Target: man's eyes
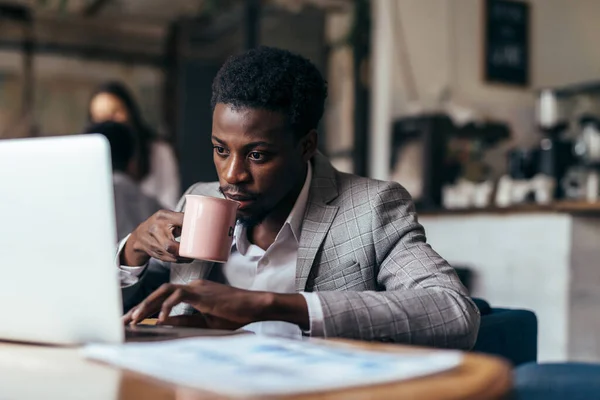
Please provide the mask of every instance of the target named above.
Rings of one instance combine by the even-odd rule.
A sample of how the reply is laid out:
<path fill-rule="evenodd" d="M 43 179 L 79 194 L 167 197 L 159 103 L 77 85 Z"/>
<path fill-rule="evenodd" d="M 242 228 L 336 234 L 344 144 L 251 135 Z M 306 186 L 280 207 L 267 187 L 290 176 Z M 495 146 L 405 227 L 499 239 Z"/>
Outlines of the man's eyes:
<path fill-rule="evenodd" d="M 214 150 L 218 153 L 216 154 L 226 154 L 226 152 L 225 148 L 221 146 L 215 146 L 217 145 L 213 146 Z"/>
<path fill-rule="evenodd" d="M 247 158 L 251 160 L 252 161 L 260 162 L 265 161 L 268 159 L 268 154 L 264 152 L 257 151 L 253 151 L 248 153 Z M 213 148 L 215 152 L 219 155 L 224 156 L 229 154 L 228 150 L 222 146 L 217 145 L 213 145 Z"/>

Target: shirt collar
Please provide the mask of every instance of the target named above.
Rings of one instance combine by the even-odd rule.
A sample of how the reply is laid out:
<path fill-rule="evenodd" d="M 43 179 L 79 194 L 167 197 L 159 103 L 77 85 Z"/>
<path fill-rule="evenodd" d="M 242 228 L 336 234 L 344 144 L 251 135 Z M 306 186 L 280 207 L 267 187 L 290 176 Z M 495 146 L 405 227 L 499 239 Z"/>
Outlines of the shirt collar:
<path fill-rule="evenodd" d="M 283 229 L 289 228 L 297 242 L 299 242 L 304 217 L 304 213 L 306 209 L 312 178 L 312 167 L 310 161 L 307 164 L 307 172 L 305 182 L 297 199 L 291 211 L 278 234 L 278 238 Z M 247 239 L 247 235 L 246 228 L 242 225 L 238 223 L 235 228 L 232 246 L 236 246 L 237 250 L 242 254 L 246 254 L 250 244 Z"/>

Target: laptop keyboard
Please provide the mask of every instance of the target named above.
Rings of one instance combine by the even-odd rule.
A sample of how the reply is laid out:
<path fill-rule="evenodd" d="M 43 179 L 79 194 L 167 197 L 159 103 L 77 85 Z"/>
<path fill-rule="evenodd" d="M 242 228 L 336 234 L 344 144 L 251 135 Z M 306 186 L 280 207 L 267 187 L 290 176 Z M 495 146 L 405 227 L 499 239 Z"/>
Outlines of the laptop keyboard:
<path fill-rule="evenodd" d="M 129 327 L 129 326 L 125 328 L 125 336 L 126 340 L 149 339 L 163 339 L 176 338 L 181 337 L 181 334 L 176 331 L 173 331 L 168 328 L 164 327 L 145 326 L 141 327 L 138 326 L 134 327 Z"/>

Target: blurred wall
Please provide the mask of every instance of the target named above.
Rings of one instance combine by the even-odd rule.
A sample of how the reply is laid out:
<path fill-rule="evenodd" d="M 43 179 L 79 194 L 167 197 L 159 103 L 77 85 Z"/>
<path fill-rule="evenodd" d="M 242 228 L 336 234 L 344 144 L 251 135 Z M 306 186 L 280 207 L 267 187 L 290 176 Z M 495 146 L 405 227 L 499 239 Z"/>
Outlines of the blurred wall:
<path fill-rule="evenodd" d="M 161 92 L 162 88 L 162 72 L 154 67 L 129 65 L 117 63 L 90 61 L 72 57 L 37 55 L 34 62 L 35 86 L 35 97 L 34 116 L 38 134 L 42 136 L 71 134 L 80 132 L 87 122 L 87 107 L 91 93 L 98 84 L 110 79 L 122 80 L 130 87 L 139 103 L 145 118 L 154 129 L 160 130 L 162 123 Z M 12 51 L 0 51 L 0 138 L 22 137 L 26 134 L 18 123 L 21 107 L 22 73 L 21 68 L 22 58 L 19 52 Z"/>
<path fill-rule="evenodd" d="M 354 171 L 353 153 L 354 149 L 354 81 L 353 50 L 348 41 L 352 26 L 352 9 L 327 14 L 325 24 L 326 42 L 330 49 L 327 62 L 328 68 L 326 77 L 328 82 L 328 95 L 324 119 L 327 133 L 325 147 L 329 158 L 336 168 L 342 171 L 350 173 Z"/>
<path fill-rule="evenodd" d="M 199 23 L 196 19 L 183 20 L 179 22 L 177 42 L 179 46 L 175 74 L 170 77 L 176 82 L 168 82 L 169 86 L 175 85 L 177 94 L 174 100 L 177 113 L 176 135 L 180 159 L 180 169 L 182 176 L 182 187 L 186 188 L 197 181 L 211 181 L 217 178 L 212 157 L 213 152 L 210 136 L 212 125 L 212 110 L 210 106 L 212 91 L 212 81 L 218 70 L 227 57 L 245 50 L 245 39 L 244 10 L 241 3 L 226 14 L 205 23 Z M 297 12 L 293 12 L 273 7 L 264 7 L 260 14 L 259 29 L 257 44 L 282 48 L 298 53 L 311 60 L 323 74 L 327 71 L 327 49 L 325 45 L 325 13 L 321 9 L 307 7 Z M 328 126 L 323 123 L 319 130 L 320 148 L 324 148 Z"/>

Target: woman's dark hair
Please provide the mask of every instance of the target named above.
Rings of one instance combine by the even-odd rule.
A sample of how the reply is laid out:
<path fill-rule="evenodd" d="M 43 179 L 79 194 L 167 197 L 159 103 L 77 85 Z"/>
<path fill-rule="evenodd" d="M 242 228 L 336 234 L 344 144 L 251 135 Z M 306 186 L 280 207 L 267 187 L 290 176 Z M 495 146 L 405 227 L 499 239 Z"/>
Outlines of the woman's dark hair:
<path fill-rule="evenodd" d="M 128 114 L 128 123 L 135 135 L 135 153 L 134 157 L 136 164 L 136 170 L 134 172 L 136 179 L 141 180 L 147 176 L 150 171 L 150 144 L 155 138 L 154 132 L 147 126 L 142 117 L 137 104 L 128 88 L 123 84 L 117 81 L 109 81 L 98 87 L 93 93 L 90 99 L 90 103 L 97 95 L 105 93 L 115 96 L 122 102 L 126 109 Z M 88 106 L 88 121 L 93 124 L 91 113 Z"/>

